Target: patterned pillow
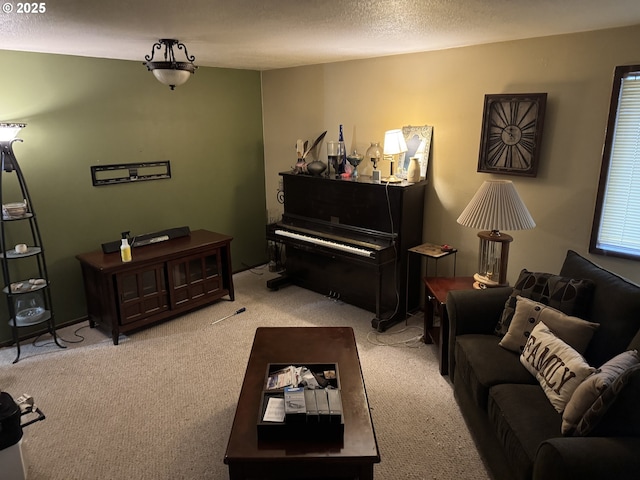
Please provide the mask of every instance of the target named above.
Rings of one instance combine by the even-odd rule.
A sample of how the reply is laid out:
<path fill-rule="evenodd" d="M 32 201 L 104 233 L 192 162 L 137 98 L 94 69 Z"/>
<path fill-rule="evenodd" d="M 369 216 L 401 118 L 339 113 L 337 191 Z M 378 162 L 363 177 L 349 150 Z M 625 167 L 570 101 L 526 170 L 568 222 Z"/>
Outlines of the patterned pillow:
<path fill-rule="evenodd" d="M 593 373 L 595 369 L 589 366 L 582 356 L 571 347 L 554 335 L 544 323 L 540 322 L 534 328 L 520 357 L 520 361 L 531 374 L 535 376 L 555 409 L 561 413 L 577 387 L 581 384 L 584 379 Z"/>
<path fill-rule="evenodd" d="M 512 293 L 506 302 L 501 318 L 496 327 L 495 332 L 501 336 L 506 334 L 515 311 L 517 296 L 522 296 L 552 307 L 568 315 L 584 318 L 589 310 L 592 295 L 595 285 L 592 281 L 568 278 L 548 273 L 538 272 L 533 272 L 523 269 L 515 285 Z"/>
<path fill-rule="evenodd" d="M 567 405 L 563 414 L 562 429 L 562 435 L 583 436 L 589 434 L 597 425 L 609 408 L 614 402 L 628 381 L 631 375 L 640 368 L 640 357 L 637 351 L 631 350 L 618 355 L 606 363 L 592 375 L 586 379 L 575 391 Z"/>
<path fill-rule="evenodd" d="M 584 354 L 590 341 L 599 325 L 573 316 L 569 316 L 555 309 L 521 296 L 517 296 L 515 312 L 507 332 L 500 342 L 500 346 L 518 353 L 522 352 L 532 330 L 541 321 L 545 323 L 556 336 L 568 344 L 580 354 Z"/>

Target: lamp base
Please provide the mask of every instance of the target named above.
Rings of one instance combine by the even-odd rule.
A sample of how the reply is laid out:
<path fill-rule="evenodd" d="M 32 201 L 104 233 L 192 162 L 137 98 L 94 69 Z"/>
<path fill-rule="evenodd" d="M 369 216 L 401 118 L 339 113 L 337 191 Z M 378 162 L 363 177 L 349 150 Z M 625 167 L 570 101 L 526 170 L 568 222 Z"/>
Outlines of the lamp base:
<path fill-rule="evenodd" d="M 382 182 L 389 183 L 401 183 L 402 181 L 403 180 L 399 178 L 394 175 L 392 175 L 388 177 L 382 179 Z"/>
<path fill-rule="evenodd" d="M 479 252 L 478 272 L 474 277 L 479 284 L 481 288 L 490 288 L 508 285 L 507 278 L 507 266 L 509 249 L 509 245 L 513 239 L 510 235 L 494 230 L 492 231 L 483 231 L 478 233 L 480 247 Z"/>
<path fill-rule="evenodd" d="M 488 278 L 477 273 L 473 275 L 474 280 L 473 287 L 475 289 L 483 289 L 499 287 L 509 286 L 508 282 L 500 283 L 494 280 Z"/>

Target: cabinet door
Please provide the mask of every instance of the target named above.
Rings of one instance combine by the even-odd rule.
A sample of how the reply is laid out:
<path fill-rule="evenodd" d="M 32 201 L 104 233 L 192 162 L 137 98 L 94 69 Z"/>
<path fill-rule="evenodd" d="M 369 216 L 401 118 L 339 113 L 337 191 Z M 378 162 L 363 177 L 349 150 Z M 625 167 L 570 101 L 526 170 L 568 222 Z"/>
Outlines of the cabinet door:
<path fill-rule="evenodd" d="M 204 255 L 197 255 L 169 262 L 168 266 L 171 296 L 171 308 L 177 308 L 191 303 L 195 304 L 202 300 L 219 296 L 222 288 L 220 250 L 215 250 Z"/>
<path fill-rule="evenodd" d="M 116 285 L 119 301 L 120 324 L 128 324 L 156 314 L 169 308 L 168 295 L 166 285 L 164 265 L 160 264 L 135 272 L 120 273 L 116 275 Z"/>

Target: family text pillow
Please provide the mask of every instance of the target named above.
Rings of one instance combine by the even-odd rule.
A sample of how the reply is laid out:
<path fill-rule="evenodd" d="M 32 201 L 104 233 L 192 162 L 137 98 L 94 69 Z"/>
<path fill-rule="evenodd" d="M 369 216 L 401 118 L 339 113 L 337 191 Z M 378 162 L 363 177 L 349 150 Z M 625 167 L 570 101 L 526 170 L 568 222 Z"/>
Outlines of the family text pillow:
<path fill-rule="evenodd" d="M 517 296 L 522 296 L 552 307 L 566 314 L 584 318 L 589 310 L 594 285 L 592 281 L 584 279 L 574 279 L 543 272 L 532 272 L 523 268 L 514 286 L 512 293 L 505 303 L 504 310 L 495 330 L 497 334 L 501 336 L 506 334 L 515 311 Z"/>
<path fill-rule="evenodd" d="M 555 309 L 521 296 L 517 296 L 515 311 L 507 332 L 498 345 L 518 353 L 522 352 L 532 330 L 541 321 L 545 323 L 554 334 L 581 354 L 585 352 L 589 343 L 600 324 L 585 321 L 579 318 L 567 315 Z"/>
<path fill-rule="evenodd" d="M 544 322 L 540 322 L 533 329 L 520 357 L 520 361 L 529 372 L 535 376 L 552 404 L 557 411 L 562 413 L 573 393 L 586 377 L 595 371 L 577 351 L 554 335 Z"/>

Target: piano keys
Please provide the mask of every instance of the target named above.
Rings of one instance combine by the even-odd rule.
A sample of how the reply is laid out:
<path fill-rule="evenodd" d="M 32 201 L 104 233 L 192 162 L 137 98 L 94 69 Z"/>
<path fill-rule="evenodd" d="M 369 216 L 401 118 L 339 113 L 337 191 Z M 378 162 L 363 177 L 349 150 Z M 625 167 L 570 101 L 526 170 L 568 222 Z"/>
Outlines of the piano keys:
<path fill-rule="evenodd" d="M 320 236 L 312 235 L 307 235 L 284 229 L 275 229 L 273 234 L 277 237 L 286 237 L 331 249 L 335 249 L 365 257 L 374 257 L 375 255 L 376 246 L 372 245 L 371 248 L 363 248 L 352 245 L 346 241 L 332 241 Z"/>
<path fill-rule="evenodd" d="M 287 281 L 374 312 L 371 326 L 380 332 L 405 318 L 405 306 L 410 310 L 420 305 L 420 265 L 407 265 L 408 248 L 421 244 L 426 181 L 413 184 L 378 184 L 363 176 L 356 179 L 339 179 L 282 173 L 284 194 L 284 210 L 282 221 L 267 226 L 267 239 L 282 244 L 286 251 L 285 270 L 281 277 L 267 282 L 268 287 L 276 289 Z"/>

